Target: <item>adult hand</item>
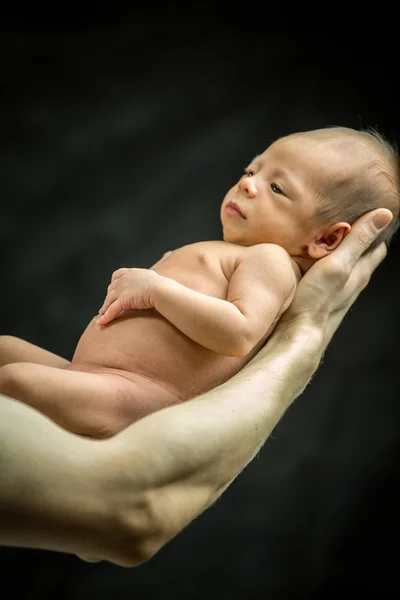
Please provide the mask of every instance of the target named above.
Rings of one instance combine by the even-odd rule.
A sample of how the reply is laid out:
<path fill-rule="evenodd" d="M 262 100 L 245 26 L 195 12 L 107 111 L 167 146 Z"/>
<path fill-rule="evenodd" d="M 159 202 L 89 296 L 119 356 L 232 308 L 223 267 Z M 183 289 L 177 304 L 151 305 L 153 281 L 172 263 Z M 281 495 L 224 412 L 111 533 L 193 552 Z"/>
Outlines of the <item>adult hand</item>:
<path fill-rule="evenodd" d="M 131 268 L 121 268 L 113 273 L 111 282 L 107 290 L 107 295 L 103 304 L 99 312 L 101 316 L 97 321 L 98 325 L 103 326 L 109 323 L 124 311 L 134 309 L 149 309 L 154 306 L 153 299 L 153 294 L 155 287 L 159 284 L 163 277 L 151 269 Z"/>
<path fill-rule="evenodd" d="M 345 315 L 369 282 L 374 271 L 387 255 L 386 245 L 382 243 L 370 252 L 365 253 L 385 227 L 389 224 L 393 217 L 392 213 L 386 209 L 376 209 L 359 218 L 353 225 L 351 230 L 338 247 L 329 255 L 321 259 L 313 265 L 300 281 L 293 302 L 281 318 L 277 328 L 285 327 L 298 320 L 314 325 L 323 332 L 323 342 L 326 347 Z"/>

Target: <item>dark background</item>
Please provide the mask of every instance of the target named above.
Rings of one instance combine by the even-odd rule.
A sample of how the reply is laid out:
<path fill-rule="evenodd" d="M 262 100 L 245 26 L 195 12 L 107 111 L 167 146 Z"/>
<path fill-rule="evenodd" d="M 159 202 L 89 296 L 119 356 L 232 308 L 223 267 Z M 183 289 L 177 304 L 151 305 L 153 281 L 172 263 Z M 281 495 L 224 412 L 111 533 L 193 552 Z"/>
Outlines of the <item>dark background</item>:
<path fill-rule="evenodd" d="M 248 161 L 277 137 L 290 132 L 331 125 L 376 126 L 392 141 L 400 140 L 396 36 L 371 22 L 355 27 L 338 18 L 329 32 L 323 27 L 288 32 L 247 4 L 235 10 L 206 6 L 194 17 L 172 2 L 141 7 L 68 10 L 58 5 L 59 15 L 18 8 L 1 19 L 0 181 L 1 189 L 0 247 L 2 260 L 0 334 L 14 334 L 69 358 L 83 329 L 101 305 L 112 272 L 122 266 L 150 267 L 165 251 L 196 241 L 220 238 L 219 205 L 227 189 L 238 179 Z M 104 563 L 89 565 L 72 556 L 36 550 L 0 549 L 0 598 L 6 600 L 24 597 L 65 600 L 94 598 L 199 599 L 315 599 L 370 592 L 380 598 L 400 591 L 398 579 L 399 497 L 396 467 L 399 444 L 398 377 L 399 365 L 398 266 L 400 245 L 398 239 L 336 335 L 314 380 L 285 416 L 259 454 L 221 499 L 146 564 L 129 570 Z"/>

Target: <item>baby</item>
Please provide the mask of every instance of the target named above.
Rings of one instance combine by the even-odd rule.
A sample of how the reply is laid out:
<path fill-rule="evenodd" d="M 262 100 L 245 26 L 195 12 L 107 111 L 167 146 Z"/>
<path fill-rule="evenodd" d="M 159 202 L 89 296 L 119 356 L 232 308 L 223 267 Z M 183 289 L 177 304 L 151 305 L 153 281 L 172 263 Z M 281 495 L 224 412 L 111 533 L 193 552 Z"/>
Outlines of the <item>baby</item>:
<path fill-rule="evenodd" d="M 220 211 L 224 240 L 193 243 L 168 253 L 149 269 L 120 269 L 114 273 L 100 314 L 90 322 L 80 339 L 71 362 L 64 361 L 58 366 L 28 362 L 8 364 L 0 368 L 0 391 L 32 406 L 63 427 L 77 434 L 95 437 L 109 437 L 149 413 L 189 399 L 215 387 L 233 376 L 260 350 L 292 300 L 299 280 L 315 261 L 332 252 L 342 241 L 356 219 L 369 210 L 384 206 L 392 211 L 394 218 L 375 245 L 385 240 L 388 245 L 399 221 L 399 162 L 395 149 L 376 132 L 333 127 L 289 135 L 279 139 L 252 160 L 239 180 L 225 195 Z"/>

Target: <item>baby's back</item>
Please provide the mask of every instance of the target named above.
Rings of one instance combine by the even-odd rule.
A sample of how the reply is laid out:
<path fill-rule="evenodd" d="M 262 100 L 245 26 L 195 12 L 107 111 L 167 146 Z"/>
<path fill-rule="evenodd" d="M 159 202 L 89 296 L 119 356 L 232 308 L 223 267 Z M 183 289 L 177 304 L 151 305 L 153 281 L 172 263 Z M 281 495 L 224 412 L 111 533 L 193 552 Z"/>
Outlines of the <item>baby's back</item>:
<path fill-rule="evenodd" d="M 71 369 L 110 372 L 118 372 L 138 383 L 138 378 L 156 383 L 181 399 L 188 399 L 215 387 L 237 373 L 256 353 L 262 346 L 276 323 L 266 331 L 266 335 L 246 357 L 234 357 L 222 356 L 194 342 L 153 309 L 127 311 L 105 327 L 99 327 L 96 323 L 97 316 L 91 321 L 81 337 L 72 360 Z M 159 274 L 173 279 L 189 288 L 218 299 L 226 299 L 230 279 L 233 273 L 236 260 L 244 247 L 221 241 L 211 241 L 192 244 L 176 250 L 152 268 Z"/>

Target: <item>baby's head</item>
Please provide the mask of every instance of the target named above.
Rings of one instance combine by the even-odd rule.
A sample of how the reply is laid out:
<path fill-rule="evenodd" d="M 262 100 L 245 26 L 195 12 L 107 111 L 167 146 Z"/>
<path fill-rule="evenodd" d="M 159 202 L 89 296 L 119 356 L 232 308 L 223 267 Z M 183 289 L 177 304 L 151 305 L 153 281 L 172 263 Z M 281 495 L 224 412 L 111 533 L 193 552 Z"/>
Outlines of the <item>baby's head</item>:
<path fill-rule="evenodd" d="M 400 161 L 395 147 L 374 130 L 359 131 L 342 127 L 333 127 L 288 135 L 271 144 L 264 152 L 253 159 L 236 185 L 228 191 L 222 203 L 221 212 L 224 240 L 247 246 L 265 242 L 280 244 L 294 257 L 316 260 L 328 254 L 336 248 L 350 229 L 355 220 L 367 212 L 377 208 L 388 208 L 393 214 L 392 222 L 377 239 L 371 249 L 383 241 L 388 245 L 399 224 L 400 194 Z"/>

